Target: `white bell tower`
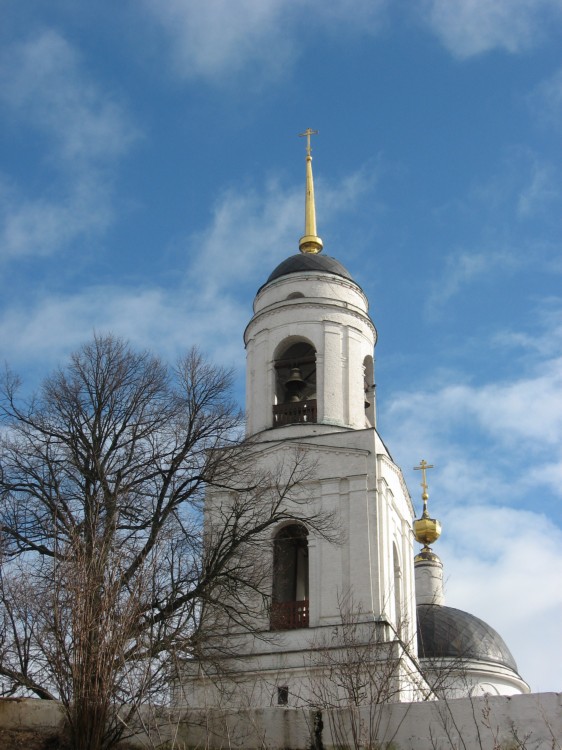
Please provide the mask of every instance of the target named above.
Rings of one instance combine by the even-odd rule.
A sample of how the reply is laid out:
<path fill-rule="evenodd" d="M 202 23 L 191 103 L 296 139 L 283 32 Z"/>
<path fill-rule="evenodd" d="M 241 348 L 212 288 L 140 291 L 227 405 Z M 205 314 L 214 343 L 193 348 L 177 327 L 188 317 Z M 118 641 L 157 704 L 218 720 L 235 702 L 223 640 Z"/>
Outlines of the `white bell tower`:
<path fill-rule="evenodd" d="M 359 285 L 336 259 L 322 254 L 323 242 L 317 235 L 310 138 L 314 131 L 307 129 L 305 232 L 299 243 L 299 252 L 278 265 L 257 293 L 251 319 L 244 334 L 247 357 L 247 435 L 254 442 L 256 462 L 267 467 L 295 447 L 305 452 L 314 468 L 307 486 L 310 508 L 334 516 L 339 542 L 329 541 L 302 523 L 289 523 L 274 529 L 263 563 L 272 570 L 269 590 L 270 606 L 264 610 L 257 626 L 264 637 L 240 636 L 234 675 L 238 697 L 244 684 L 251 692 L 253 705 L 312 704 L 311 656 L 321 643 L 332 652 L 332 660 L 346 657 L 333 634 L 350 619 L 358 625 L 359 641 L 373 643 L 373 633 L 380 648 L 373 659 L 392 658 L 400 666 L 395 700 L 415 700 L 426 686 L 415 665 L 415 606 L 412 525 L 414 510 L 400 470 L 377 433 L 373 356 L 377 332 L 368 312 L 368 300 Z M 223 502 L 216 496 L 211 496 L 209 503 Z M 323 667 L 315 662 L 316 677 Z"/>

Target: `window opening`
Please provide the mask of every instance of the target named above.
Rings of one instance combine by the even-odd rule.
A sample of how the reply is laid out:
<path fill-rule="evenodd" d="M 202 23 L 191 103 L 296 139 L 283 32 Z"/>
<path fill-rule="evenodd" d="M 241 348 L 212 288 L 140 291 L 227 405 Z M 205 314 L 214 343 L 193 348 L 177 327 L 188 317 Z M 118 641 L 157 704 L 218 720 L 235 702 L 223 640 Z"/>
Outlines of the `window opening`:
<path fill-rule="evenodd" d="M 309 595 L 308 532 L 302 525 L 294 524 L 282 529 L 275 538 L 274 543 L 273 584 L 272 591 L 271 630 L 281 630 L 308 627 L 309 615 Z"/>

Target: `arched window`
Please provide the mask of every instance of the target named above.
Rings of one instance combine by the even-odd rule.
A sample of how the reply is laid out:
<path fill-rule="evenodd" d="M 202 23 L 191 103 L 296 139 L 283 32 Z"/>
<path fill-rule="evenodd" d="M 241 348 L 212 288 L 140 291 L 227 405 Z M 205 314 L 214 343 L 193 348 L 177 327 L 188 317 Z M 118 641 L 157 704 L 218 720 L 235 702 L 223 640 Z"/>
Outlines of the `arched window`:
<path fill-rule="evenodd" d="M 275 427 L 287 424 L 317 421 L 316 382 L 316 352 L 313 346 L 305 341 L 291 344 L 282 351 L 275 361 L 275 373 L 276 381 L 275 386 L 276 402 L 273 406 L 273 423 Z"/>
<path fill-rule="evenodd" d="M 402 589 L 402 576 L 398 552 L 395 544 L 393 544 L 393 577 L 394 599 L 395 621 L 398 634 L 401 634 L 404 612 L 403 612 Z"/>
<path fill-rule="evenodd" d="M 273 576 L 271 618 L 271 630 L 281 630 L 308 627 L 309 597 L 308 550 L 308 533 L 305 527 L 299 524 L 292 524 L 280 530 L 274 539 L 273 560 Z"/>

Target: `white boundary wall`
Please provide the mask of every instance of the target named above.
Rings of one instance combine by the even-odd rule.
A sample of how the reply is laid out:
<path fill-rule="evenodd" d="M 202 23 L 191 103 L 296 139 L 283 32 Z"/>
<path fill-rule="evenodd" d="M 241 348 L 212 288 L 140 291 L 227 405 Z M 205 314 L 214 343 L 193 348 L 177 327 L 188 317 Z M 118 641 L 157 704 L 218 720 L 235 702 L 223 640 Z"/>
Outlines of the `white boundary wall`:
<path fill-rule="evenodd" d="M 0 703 L 0 729 L 11 730 L 36 730 L 40 732 L 54 732 L 60 728 L 64 720 L 64 712 L 62 706 L 56 701 L 27 698 L 1 698 Z"/>
<path fill-rule="evenodd" d="M 376 747 L 385 750 L 513 750 L 556 750 L 562 747 L 562 693 L 525 694 L 421 703 L 398 703 L 358 709 L 355 715 L 346 709 L 319 712 L 311 709 L 272 708 L 222 713 L 218 710 L 205 713 L 186 715 L 177 735 L 184 748 L 244 748 L 248 750 L 267 748 L 274 750 L 342 750 L 347 747 Z M 357 746 L 352 741 L 352 725 L 359 737 Z M 345 735 L 350 739 L 342 743 Z"/>
<path fill-rule="evenodd" d="M 545 693 L 405 704 L 399 703 L 360 708 L 355 716 L 350 710 L 328 711 L 275 707 L 242 711 L 219 711 L 183 713 L 174 717 L 161 709 L 159 719 L 147 715 L 147 725 L 152 727 L 152 739 L 138 734 L 131 743 L 139 747 L 155 748 L 161 743 L 173 739 L 177 750 L 240 748 L 247 750 L 342 750 L 346 748 L 375 746 L 384 750 L 553 750 L 562 749 L 562 693 Z M 0 729 L 52 731 L 60 727 L 63 716 L 60 706 L 54 702 L 34 699 L 2 699 L 0 703 Z M 358 734 L 359 746 L 352 743 L 352 725 Z M 349 738 L 343 743 L 344 734 Z"/>

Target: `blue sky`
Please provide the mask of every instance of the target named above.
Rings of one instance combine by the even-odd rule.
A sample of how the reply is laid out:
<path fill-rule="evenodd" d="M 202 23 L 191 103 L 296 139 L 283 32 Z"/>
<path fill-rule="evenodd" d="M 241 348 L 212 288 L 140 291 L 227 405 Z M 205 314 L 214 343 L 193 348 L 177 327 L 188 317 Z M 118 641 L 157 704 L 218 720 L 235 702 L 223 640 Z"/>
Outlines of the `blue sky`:
<path fill-rule="evenodd" d="M 303 228 L 304 142 L 296 136 L 309 126 L 320 131 L 313 144 L 319 230 L 327 254 L 337 257 L 366 291 L 379 335 L 376 370 L 380 433 L 404 471 L 414 499 L 419 504 L 419 476 L 410 469 L 424 457 L 437 467 L 430 473 L 430 510 L 444 522 L 443 538 L 434 546 L 446 564 L 447 602 L 482 617 L 501 632 L 534 690 L 561 690 L 562 554 L 562 0 L 329 0 L 149 0 L 85 3 L 66 1 L 2 0 L 0 36 L 0 334 L 4 358 L 31 387 L 95 331 L 113 331 L 172 360 L 194 342 L 216 360 L 236 367 L 241 399 L 244 361 L 242 332 L 251 314 L 252 296 L 278 262 L 296 252 Z"/>

